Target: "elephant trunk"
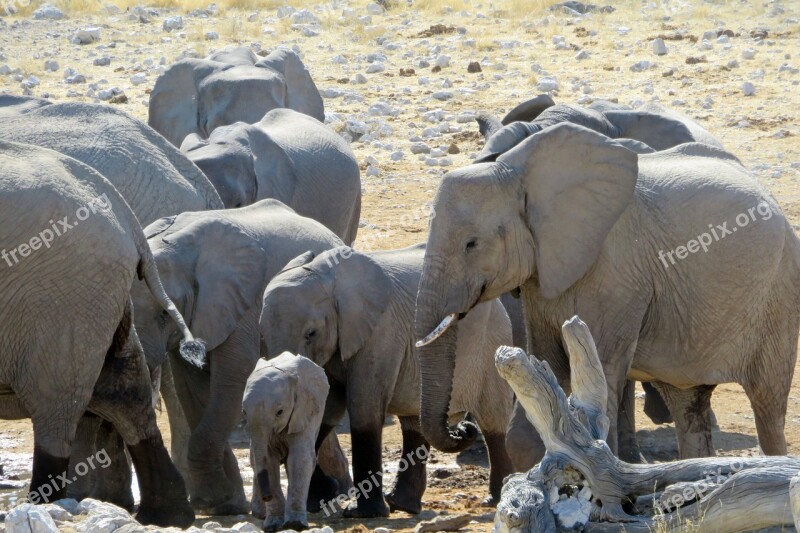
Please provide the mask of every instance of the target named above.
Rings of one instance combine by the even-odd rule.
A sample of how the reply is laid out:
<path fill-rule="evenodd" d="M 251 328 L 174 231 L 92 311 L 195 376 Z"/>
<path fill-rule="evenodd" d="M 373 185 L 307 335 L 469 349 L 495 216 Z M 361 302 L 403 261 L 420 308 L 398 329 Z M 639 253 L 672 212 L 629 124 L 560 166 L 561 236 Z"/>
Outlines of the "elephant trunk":
<path fill-rule="evenodd" d="M 479 434 L 474 424 L 462 421 L 454 428 L 449 427 L 448 418 L 456 359 L 456 344 L 457 326 L 451 325 L 439 333 L 438 338 L 418 348 L 421 376 L 420 421 L 424 435 L 432 446 L 444 452 L 451 453 L 459 452 L 470 446 Z M 416 321 L 417 338 L 422 339 L 439 327 L 445 314 L 439 310 L 445 307 L 439 304 L 444 300 L 438 291 L 431 291 L 426 287 L 441 286 L 435 282 L 436 277 L 424 271 L 417 302 Z"/>
<path fill-rule="evenodd" d="M 271 487 L 269 479 L 269 473 L 266 469 L 258 471 L 256 478 L 261 495 L 263 501 L 268 502 L 272 500 L 274 496 Z"/>

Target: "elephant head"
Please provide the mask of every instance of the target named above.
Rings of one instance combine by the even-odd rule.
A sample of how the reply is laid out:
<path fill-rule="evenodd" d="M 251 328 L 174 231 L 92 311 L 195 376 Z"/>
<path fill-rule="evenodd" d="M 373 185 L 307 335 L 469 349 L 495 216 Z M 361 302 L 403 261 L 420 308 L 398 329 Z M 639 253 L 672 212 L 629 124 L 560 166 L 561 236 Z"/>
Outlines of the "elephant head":
<path fill-rule="evenodd" d="M 225 49 L 204 59 L 184 59 L 171 66 L 157 79 L 150 97 L 148 124 L 161 134 L 175 146 L 179 146 L 187 135 L 194 133 L 206 138 L 215 128 L 241 121 L 248 123 L 258 122 L 269 110 L 286 107 L 307 114 L 319 120 L 324 121 L 324 104 L 310 74 L 296 53 L 288 50 L 276 50 L 260 60 L 247 48 Z"/>
<path fill-rule="evenodd" d="M 260 293 L 266 274 L 265 251 L 238 227 L 228 221 L 205 218 L 203 212 L 193 212 L 158 220 L 145 229 L 164 288 L 197 336 L 202 339 L 210 352 L 231 334 L 246 311 L 259 303 Z M 178 338 L 175 326 L 164 317 L 164 312 L 141 284 L 137 282 L 132 290 L 135 312 L 134 321 L 150 367 L 155 368 L 165 360 L 167 352 L 175 349 Z"/>
<path fill-rule="evenodd" d="M 239 122 L 232 125 L 216 128 L 207 140 L 196 134 L 189 134 L 179 148 L 189 159 L 199 167 L 216 188 L 226 208 L 236 208 L 249 205 L 260 199 L 273 198 L 289 203 L 294 192 L 294 180 L 285 178 L 294 174 L 294 167 L 283 147 L 272 139 L 268 132 L 256 125 Z"/>
<path fill-rule="evenodd" d="M 260 326 L 270 354 L 288 350 L 307 356 L 320 366 L 324 366 L 336 355 L 346 361 L 359 351 L 371 336 L 391 297 L 391 286 L 388 277 L 381 267 L 369 256 L 355 252 L 348 247 L 338 247 L 324 252 L 315 258 L 313 253 L 308 252 L 291 261 L 283 271 L 271 281 L 265 291 Z"/>
<path fill-rule="evenodd" d="M 255 487 L 252 505 L 254 514 L 267 518 L 264 525 L 267 530 L 284 525 L 285 521 L 298 521 L 307 525 L 304 509 L 310 481 L 310 474 L 316 462 L 314 447 L 324 410 L 329 387 L 325 372 L 307 358 L 286 352 L 269 361 L 260 359 L 247 381 L 242 406 L 251 440 L 251 465 L 253 469 Z M 296 471 L 289 471 L 289 489 L 290 499 L 298 490 L 302 507 L 301 516 L 284 516 L 283 499 L 280 483 L 280 465 L 290 455 L 292 463 L 303 463 L 308 477 L 304 479 L 296 478 Z M 286 507 L 287 515 L 298 510 L 291 505 Z"/>
<path fill-rule="evenodd" d="M 493 162 L 476 164 L 448 173 L 441 183 L 434 202 L 436 217 L 432 220 L 417 299 L 415 323 L 421 364 L 421 421 L 424 433 L 432 445 L 444 451 L 457 451 L 469 442 L 464 428 L 448 428 L 447 418 L 455 359 L 455 332 L 453 326 L 479 302 L 490 300 L 519 287 L 535 287 L 536 294 L 545 299 L 557 297 L 584 276 L 594 263 L 610 230 L 632 201 L 638 170 L 637 155 L 609 138 L 580 126 L 565 123 L 550 127 L 532 135 Z"/>

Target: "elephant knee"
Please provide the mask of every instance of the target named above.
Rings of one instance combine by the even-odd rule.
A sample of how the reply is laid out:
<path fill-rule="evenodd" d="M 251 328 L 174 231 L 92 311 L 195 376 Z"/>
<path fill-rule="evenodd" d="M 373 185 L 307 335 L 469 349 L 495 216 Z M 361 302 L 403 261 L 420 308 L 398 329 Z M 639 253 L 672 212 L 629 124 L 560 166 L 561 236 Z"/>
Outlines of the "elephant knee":
<path fill-rule="evenodd" d="M 512 426 L 507 429 L 505 440 L 506 450 L 515 470 L 521 472 L 530 470 L 540 461 L 544 454 L 543 450 L 539 450 L 535 445 L 535 439 L 531 439 L 529 432 L 517 427 Z"/>

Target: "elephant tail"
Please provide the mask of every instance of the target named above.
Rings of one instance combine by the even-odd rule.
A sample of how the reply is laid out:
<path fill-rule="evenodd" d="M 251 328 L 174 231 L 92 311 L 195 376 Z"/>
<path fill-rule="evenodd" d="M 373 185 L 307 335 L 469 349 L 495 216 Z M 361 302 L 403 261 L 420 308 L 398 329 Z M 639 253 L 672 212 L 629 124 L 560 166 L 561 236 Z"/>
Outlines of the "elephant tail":
<path fill-rule="evenodd" d="M 152 295 L 177 325 L 183 338 L 180 343 L 179 352 L 182 358 L 188 362 L 198 367 L 202 367 L 206 359 L 205 347 L 202 341 L 193 336 L 180 312 L 168 296 L 160 279 L 154 258 L 143 232 L 138 230 L 137 246 L 140 256 L 140 261 L 138 267 L 138 276 L 145 281 Z"/>

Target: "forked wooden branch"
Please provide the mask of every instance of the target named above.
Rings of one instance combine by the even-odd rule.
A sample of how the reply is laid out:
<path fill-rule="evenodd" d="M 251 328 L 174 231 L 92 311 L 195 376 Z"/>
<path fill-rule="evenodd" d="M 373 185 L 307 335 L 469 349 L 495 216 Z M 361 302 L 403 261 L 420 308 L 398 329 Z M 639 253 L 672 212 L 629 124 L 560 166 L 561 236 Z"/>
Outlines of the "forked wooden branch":
<path fill-rule="evenodd" d="M 800 459 L 789 457 L 712 457 L 657 464 L 628 464 L 616 458 L 604 441 L 608 431 L 606 382 L 589 328 L 576 316 L 563 325 L 562 332 L 571 367 L 572 395 L 568 400 L 547 363 L 530 357 L 520 348 L 500 347 L 496 354 L 496 366 L 501 376 L 508 381 L 547 448 L 547 452 L 541 463 L 527 473 L 512 476 L 504 486 L 496 517 L 497 530 L 557 531 L 583 525 L 589 531 L 683 531 L 689 521 L 697 531 L 742 531 L 793 523 L 792 509 L 800 510 L 800 479 L 793 486 L 794 497 L 790 503 L 790 481 L 800 470 Z"/>

